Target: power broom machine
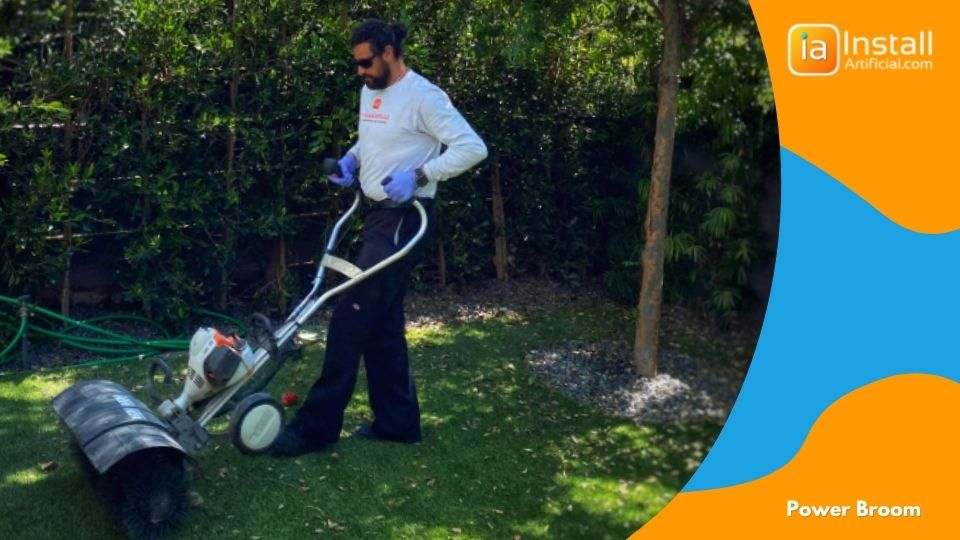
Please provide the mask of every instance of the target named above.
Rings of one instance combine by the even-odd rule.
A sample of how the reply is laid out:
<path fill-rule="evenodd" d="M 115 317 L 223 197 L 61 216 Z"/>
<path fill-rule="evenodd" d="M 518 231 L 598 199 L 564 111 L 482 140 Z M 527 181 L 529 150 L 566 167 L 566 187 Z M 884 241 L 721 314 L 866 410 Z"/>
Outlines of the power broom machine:
<path fill-rule="evenodd" d="M 417 200 L 410 203 L 420 213 L 420 228 L 413 238 L 396 253 L 365 271 L 334 254 L 342 226 L 360 205 L 361 195 L 358 189 L 352 205 L 335 224 L 310 291 L 279 328 L 274 329 L 267 317 L 255 315 L 256 328 L 249 340 L 226 335 L 213 328 L 199 328 L 191 338 L 184 391 L 175 399 L 161 400 L 154 382 L 158 369 L 169 383 L 172 371 L 162 360 L 156 359 L 149 368 L 147 389 L 157 407 L 156 413 L 120 384 L 106 380 L 83 380 L 66 389 L 53 400 L 53 408 L 72 434 L 75 454 L 97 492 L 107 501 L 125 534 L 136 539 L 161 538 L 173 532 L 183 520 L 189 506 L 187 485 L 194 458 L 212 439 L 205 426 L 216 417 L 232 410 L 228 431 L 233 444 L 242 453 L 250 455 L 265 453 L 285 426 L 284 408 L 274 397 L 262 391 L 289 356 L 297 330 L 331 297 L 357 284 L 405 256 L 422 237 L 427 225 L 425 210 Z M 327 267 L 346 276 L 346 281 L 320 294 L 320 290 Z M 323 164 L 328 173 L 336 170 L 336 162 L 330 158 Z"/>

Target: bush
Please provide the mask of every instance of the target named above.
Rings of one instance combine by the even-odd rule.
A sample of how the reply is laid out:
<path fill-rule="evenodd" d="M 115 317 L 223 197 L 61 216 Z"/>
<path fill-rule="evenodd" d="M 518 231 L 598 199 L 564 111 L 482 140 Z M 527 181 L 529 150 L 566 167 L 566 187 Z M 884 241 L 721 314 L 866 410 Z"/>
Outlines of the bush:
<path fill-rule="evenodd" d="M 408 64 L 444 88 L 488 144 L 492 155 L 484 165 L 441 186 L 439 207 L 449 280 L 463 282 L 492 275 L 494 232 L 490 209 L 491 162 L 498 161 L 507 220 L 506 234 L 511 275 L 544 275 L 571 282 L 602 275 L 609 288 L 626 302 L 636 301 L 646 184 L 656 107 L 655 79 L 661 26 L 649 8 L 612 2 L 374 2 L 349 10 L 334 2 L 117 1 L 75 4 L 72 57 L 65 58 L 64 5 L 55 2 L 26 15 L 5 4 L 0 30 L 0 85 L 0 230 L 0 287 L 7 292 L 62 285 L 71 260 L 89 234 L 110 233 L 124 256 L 108 273 L 116 275 L 128 297 L 155 315 L 178 320 L 193 305 L 224 305 L 238 290 L 240 268 L 252 266 L 268 278 L 245 293 L 282 306 L 294 283 L 284 269 L 294 239 L 330 219 L 340 204 L 318 170 L 321 157 L 341 154 L 355 137 L 358 81 L 348 60 L 351 23 L 373 14 L 409 24 Z M 760 176 L 778 171 L 776 124 L 762 49 L 747 2 L 727 1 L 700 24 L 697 45 L 687 52 L 681 92 L 677 161 L 671 205 L 666 285 L 668 297 L 730 318 L 742 306 L 749 269 L 768 259 L 756 221 Z"/>

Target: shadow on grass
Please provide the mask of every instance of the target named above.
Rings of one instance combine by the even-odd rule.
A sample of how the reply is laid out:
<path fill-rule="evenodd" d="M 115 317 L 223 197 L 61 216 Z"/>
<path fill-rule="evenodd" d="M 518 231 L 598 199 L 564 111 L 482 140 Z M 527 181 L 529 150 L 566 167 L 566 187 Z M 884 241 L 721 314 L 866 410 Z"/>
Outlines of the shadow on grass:
<path fill-rule="evenodd" d="M 298 460 L 229 459 L 234 465 L 208 475 L 196 486 L 206 499 L 228 500 L 250 480 L 258 484 L 256 512 L 243 505 L 202 509 L 210 519 L 199 520 L 186 537 L 195 538 L 228 534 L 234 530 L 266 538 L 282 528 L 284 535 L 322 534 L 350 538 L 505 538 L 625 538 L 657 513 L 686 482 L 718 433 L 720 425 L 640 426 L 590 410 L 538 384 L 523 368 L 523 356 L 532 348 L 564 340 L 610 338 L 610 324 L 579 326 L 573 313 L 531 322 L 492 322 L 415 335 L 410 343 L 423 411 L 424 443 L 410 446 L 369 442 L 346 436 L 331 452 L 306 456 Z M 311 351 L 306 362 L 289 371 L 275 391 L 290 390 L 304 393 L 318 373 L 322 351 Z M 347 416 L 345 431 L 370 420 L 363 377 Z M 224 444 L 212 452 L 218 455 L 235 452 Z"/>
<path fill-rule="evenodd" d="M 0 538 L 8 539 L 21 538 L 120 538 L 108 514 L 85 483 L 83 475 L 71 458 L 68 438 L 57 417 L 50 406 L 50 400 L 61 390 L 73 382 L 70 376 L 62 371 L 41 374 L 31 373 L 4 376 L 0 381 Z"/>
<path fill-rule="evenodd" d="M 685 483 L 721 428 L 714 424 L 637 426 L 626 420 L 600 414 L 538 384 L 524 368 L 523 357 L 529 350 L 570 340 L 622 339 L 629 327 L 615 320 L 618 312 L 600 310 L 587 313 L 560 311 L 511 322 L 498 321 L 413 333 L 410 352 L 423 410 L 424 442 L 412 446 L 356 440 L 347 434 L 332 451 L 286 460 L 244 456 L 232 448 L 227 437 L 218 434 L 199 459 L 201 467 L 191 487 L 199 500 L 179 538 L 192 538 L 516 538 L 625 538 L 657 513 Z M 48 403 L 60 388 L 72 384 L 73 373 L 0 379 L 0 435 L 4 441 L 0 471 L 0 538 L 115 538 L 118 531 L 69 457 L 67 431 L 60 427 Z M 320 371 L 323 350 L 311 349 L 303 360 L 284 368 L 270 388 L 274 394 L 291 389 L 304 395 Z M 135 363 L 129 366 L 77 371 L 76 378 L 107 378 L 135 388 L 147 363 Z M 363 376 L 346 418 L 345 432 L 371 419 Z M 38 461 L 57 460 L 61 468 L 49 473 L 39 471 Z"/>

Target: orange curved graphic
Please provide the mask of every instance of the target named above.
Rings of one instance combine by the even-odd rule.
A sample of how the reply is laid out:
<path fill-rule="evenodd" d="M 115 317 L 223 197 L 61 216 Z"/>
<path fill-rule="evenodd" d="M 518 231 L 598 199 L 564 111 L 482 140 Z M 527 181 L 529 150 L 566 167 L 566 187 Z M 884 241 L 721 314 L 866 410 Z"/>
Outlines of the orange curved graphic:
<path fill-rule="evenodd" d="M 902 375 L 877 381 L 846 396 L 829 407 L 813 427 L 803 447 L 792 461 L 767 477 L 728 488 L 679 494 L 664 510 L 630 538 L 673 538 L 738 537 L 755 532 L 767 538 L 844 538 L 897 539 L 908 538 L 954 538 L 960 529 L 960 513 L 955 508 L 955 489 L 960 483 L 960 470 L 956 456 L 960 441 L 957 417 L 960 412 L 960 383 L 929 375 Z"/>
<path fill-rule="evenodd" d="M 960 115 L 956 100 L 960 58 L 960 4 L 953 2 L 854 1 L 812 0 L 785 3 L 781 0 L 754 0 L 750 2 L 758 24 L 770 70 L 779 123 L 781 145 L 808 160 L 848 186 L 894 222 L 919 232 L 938 233 L 960 229 L 960 186 L 955 133 Z"/>

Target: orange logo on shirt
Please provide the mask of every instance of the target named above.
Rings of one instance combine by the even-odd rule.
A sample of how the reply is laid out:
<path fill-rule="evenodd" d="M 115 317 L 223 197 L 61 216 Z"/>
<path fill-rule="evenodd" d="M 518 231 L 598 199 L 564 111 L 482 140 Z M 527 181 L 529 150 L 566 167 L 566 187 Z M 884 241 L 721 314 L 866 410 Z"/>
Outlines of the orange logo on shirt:
<path fill-rule="evenodd" d="M 373 109 L 377 110 L 378 109 L 379 109 L 382 103 L 382 98 L 377 97 L 374 101 L 372 105 Z"/>

